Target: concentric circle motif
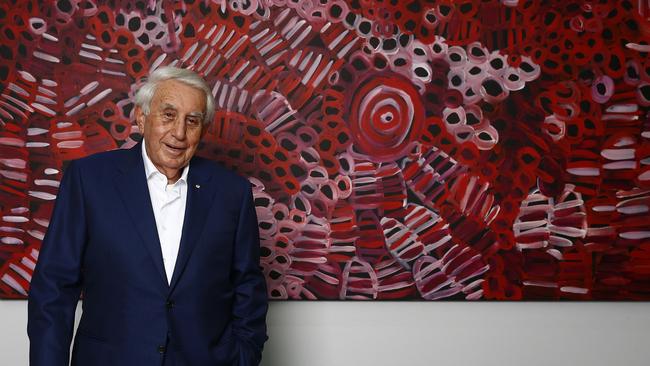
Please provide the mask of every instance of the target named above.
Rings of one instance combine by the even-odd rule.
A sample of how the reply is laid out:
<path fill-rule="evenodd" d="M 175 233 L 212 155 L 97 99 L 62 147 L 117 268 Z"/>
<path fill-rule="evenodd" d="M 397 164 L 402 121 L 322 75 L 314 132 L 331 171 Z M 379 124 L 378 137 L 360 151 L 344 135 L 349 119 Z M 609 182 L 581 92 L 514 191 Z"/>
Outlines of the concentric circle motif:
<path fill-rule="evenodd" d="M 349 120 L 348 122 L 358 151 L 366 155 L 370 159 L 377 162 L 394 161 L 402 157 L 407 151 L 411 142 L 417 139 L 423 127 L 424 115 L 424 109 L 418 92 L 412 84 L 398 75 L 378 75 L 366 77 L 358 86 L 351 96 Z"/>

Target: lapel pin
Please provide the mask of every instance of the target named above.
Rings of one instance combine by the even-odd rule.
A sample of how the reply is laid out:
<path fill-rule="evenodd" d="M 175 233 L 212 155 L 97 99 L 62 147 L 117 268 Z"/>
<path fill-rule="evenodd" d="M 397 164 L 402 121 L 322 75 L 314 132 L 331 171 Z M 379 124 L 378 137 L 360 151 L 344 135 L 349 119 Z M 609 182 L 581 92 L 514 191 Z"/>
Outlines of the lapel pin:
<path fill-rule="evenodd" d="M 199 189 L 201 186 L 197 184 L 196 186 L 195 184 L 195 188 Z"/>

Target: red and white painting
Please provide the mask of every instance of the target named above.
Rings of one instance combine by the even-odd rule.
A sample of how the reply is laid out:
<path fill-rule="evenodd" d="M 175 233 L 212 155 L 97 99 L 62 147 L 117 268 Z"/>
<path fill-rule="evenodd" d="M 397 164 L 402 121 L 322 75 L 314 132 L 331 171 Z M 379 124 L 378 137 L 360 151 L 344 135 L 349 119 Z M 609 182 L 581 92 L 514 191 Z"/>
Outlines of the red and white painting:
<path fill-rule="evenodd" d="M 205 76 L 217 101 L 216 114 L 198 152 L 248 177 L 253 184 L 262 246 L 261 266 L 267 278 L 269 299 L 284 300 L 650 300 L 650 3 L 646 0 L 602 1 L 472 0 L 450 1 L 343 0 L 39 1 L 0 2 L 0 298 L 25 298 L 63 172 L 69 161 L 105 150 L 131 148 L 141 137 L 132 117 L 134 93 L 150 71 L 167 64 L 192 69 Z"/>

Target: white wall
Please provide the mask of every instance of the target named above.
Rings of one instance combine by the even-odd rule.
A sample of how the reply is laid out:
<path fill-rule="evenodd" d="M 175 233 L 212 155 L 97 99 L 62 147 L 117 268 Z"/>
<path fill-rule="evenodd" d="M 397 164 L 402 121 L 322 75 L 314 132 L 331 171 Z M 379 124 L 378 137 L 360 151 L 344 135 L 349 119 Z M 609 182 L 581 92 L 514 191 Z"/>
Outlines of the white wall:
<path fill-rule="evenodd" d="M 550 366 L 565 365 L 616 366 L 650 365 L 650 303 L 586 303 L 530 302 L 526 303 L 394 302 L 354 303 L 346 302 L 273 302 L 268 319 L 270 338 L 265 350 L 263 365 L 268 366 L 409 365 L 500 365 Z M 27 366 L 26 301 L 0 301 L 0 366 Z"/>

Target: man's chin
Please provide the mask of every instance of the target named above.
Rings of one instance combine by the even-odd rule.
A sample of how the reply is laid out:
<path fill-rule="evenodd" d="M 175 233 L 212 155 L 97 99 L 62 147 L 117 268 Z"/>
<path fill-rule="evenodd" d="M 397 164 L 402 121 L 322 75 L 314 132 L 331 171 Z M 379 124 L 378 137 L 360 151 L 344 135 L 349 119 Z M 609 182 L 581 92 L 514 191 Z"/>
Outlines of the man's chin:
<path fill-rule="evenodd" d="M 175 154 L 170 152 L 166 152 L 164 155 L 164 163 L 170 166 L 181 166 L 186 162 L 190 160 L 185 158 L 187 156 L 185 152 L 179 154 Z"/>
<path fill-rule="evenodd" d="M 182 169 L 188 164 L 189 160 L 183 159 L 181 160 L 171 160 L 169 161 L 164 165 L 166 169 L 173 170 L 180 170 Z"/>
<path fill-rule="evenodd" d="M 183 169 L 184 165 L 178 164 L 167 164 L 163 165 L 163 168 L 168 171 L 177 171 Z"/>

